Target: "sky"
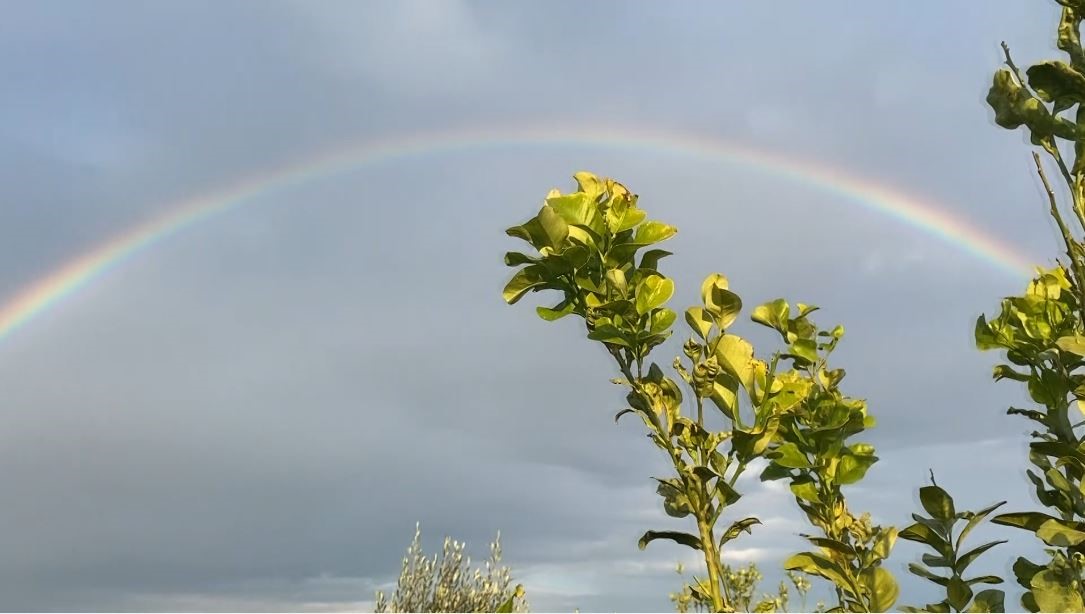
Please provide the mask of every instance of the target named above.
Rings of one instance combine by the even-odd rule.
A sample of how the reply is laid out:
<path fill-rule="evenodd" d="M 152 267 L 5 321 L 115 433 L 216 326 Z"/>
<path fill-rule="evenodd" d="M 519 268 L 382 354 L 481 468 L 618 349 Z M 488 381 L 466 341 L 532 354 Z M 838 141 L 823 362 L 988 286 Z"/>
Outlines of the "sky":
<path fill-rule="evenodd" d="M 664 513 L 649 476 L 666 476 L 668 465 L 634 419 L 613 424 L 622 403 L 613 365 L 573 319 L 543 323 L 530 308 L 551 299 L 536 295 L 511 308 L 502 302 L 503 252 L 520 247 L 502 231 L 533 216 L 549 188 L 572 189 L 579 169 L 617 178 L 637 193 L 649 216 L 678 226 L 664 269 L 679 285 L 671 307 L 693 305 L 703 276 L 721 271 L 749 306 L 781 296 L 823 307 L 816 322 L 848 329 L 834 362 L 848 371 L 844 391 L 866 400 L 879 425 L 866 435 L 882 459 L 849 494 L 850 505 L 896 527 L 908 525 L 929 471 L 969 510 L 1007 499 L 1007 511 L 1036 509 L 1024 474 L 1028 424 L 1004 408 L 1028 402 L 1019 386 L 989 378 L 998 355 L 973 349 L 974 319 L 1023 287 L 1028 278 L 855 199 L 780 171 L 661 147 L 578 142 L 436 146 L 444 134 L 588 133 L 685 135 L 824 167 L 929 204 L 1037 264 L 1049 264 L 1060 251 L 1023 135 L 996 128 L 984 98 L 1005 39 L 1022 66 L 1053 56 L 1057 5 L 1029 0 L 932 0 L 904 3 L 682 3 L 435 1 L 92 3 L 3 3 L 0 50 L 0 309 L 61 267 L 145 224 L 240 182 L 372 143 L 421 143 L 408 155 L 380 158 L 271 190 L 148 244 L 0 339 L 0 527 L 0 591 L 3 609 L 113 611 L 196 610 L 334 611 L 372 609 L 374 590 L 391 588 L 417 521 L 430 553 L 449 535 L 464 542 L 478 561 L 499 529 L 505 557 L 536 611 L 668 611 L 668 593 L 682 588 L 674 563 L 698 564 L 689 551 L 662 542 L 636 549 L 644 530 L 683 528 Z M 757 561 L 772 592 L 784 557 L 804 547 L 802 516 L 780 484 L 759 484 L 753 471 L 734 514 L 757 513 L 765 522 L 727 554 L 732 564 Z M 1010 529 L 984 528 L 974 538 L 1009 539 L 974 567 L 1011 578 L 1010 560 L 1036 546 Z M 901 604 L 919 605 L 937 594 L 904 570 L 920 551 L 902 541 L 887 564 L 905 588 Z M 744 317 L 735 327 L 767 356 L 774 341 Z M 669 366 L 686 335 L 681 332 L 652 356 Z"/>

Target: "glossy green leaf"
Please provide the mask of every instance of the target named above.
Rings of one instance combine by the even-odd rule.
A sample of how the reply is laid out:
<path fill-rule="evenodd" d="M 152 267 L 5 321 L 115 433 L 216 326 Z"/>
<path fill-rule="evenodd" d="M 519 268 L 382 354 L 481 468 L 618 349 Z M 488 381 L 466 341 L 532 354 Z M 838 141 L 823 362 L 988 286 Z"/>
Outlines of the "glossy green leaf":
<path fill-rule="evenodd" d="M 920 489 L 920 497 L 921 503 L 924 508 L 933 518 L 944 521 L 953 519 L 956 513 L 954 507 L 953 500 L 947 492 L 938 486 L 925 486 Z"/>
<path fill-rule="evenodd" d="M 635 303 L 637 312 L 643 315 L 651 310 L 661 306 L 671 298 L 674 292 L 674 280 L 655 275 L 643 279 L 637 287 Z"/>
<path fill-rule="evenodd" d="M 808 501 L 815 503 L 821 503 L 821 499 L 818 493 L 815 483 L 811 480 L 794 480 L 790 485 L 790 489 L 795 496 L 801 500 Z"/>
<path fill-rule="evenodd" d="M 1005 612 L 1005 594 L 1002 590 L 994 589 L 986 589 L 976 594 L 972 605 L 967 612 L 980 613 L 1000 613 Z"/>
<path fill-rule="evenodd" d="M 1072 587 L 1056 570 L 1046 568 L 1035 575 L 1032 579 L 1031 584 L 1033 596 L 1040 610 L 1047 612 L 1085 612 L 1085 601 L 1083 601 L 1081 593 L 1076 587 Z"/>
<path fill-rule="evenodd" d="M 658 269 L 658 262 L 664 257 L 673 255 L 671 252 L 659 249 L 653 249 L 642 253 L 640 267 L 641 269 L 656 270 Z"/>
<path fill-rule="evenodd" d="M 660 242 L 674 236 L 677 232 L 676 228 L 667 224 L 656 221 L 648 221 L 636 228 L 633 240 L 634 243 L 642 245 L 648 245 Z"/>
<path fill-rule="evenodd" d="M 782 467 L 803 469 L 812 467 L 805 453 L 800 450 L 797 445 L 791 442 L 785 442 L 776 448 L 771 456 L 774 462 Z"/>
<path fill-rule="evenodd" d="M 959 556 L 953 569 L 959 574 L 963 574 L 965 569 L 981 555 L 989 549 L 995 546 L 1006 542 L 1006 540 L 999 540 L 986 543 L 973 549 L 966 553 Z"/>
<path fill-rule="evenodd" d="M 853 585 L 846 576 L 845 571 L 838 564 L 823 556 L 807 552 L 794 554 L 784 562 L 783 567 L 787 570 L 799 570 L 805 573 L 822 577 L 839 586 L 854 590 Z"/>
<path fill-rule="evenodd" d="M 786 300 L 781 298 L 761 305 L 755 308 L 751 314 L 751 319 L 755 322 L 774 329 L 781 333 L 786 338 L 790 308 Z"/>
<path fill-rule="evenodd" d="M 548 308 L 540 306 L 536 308 L 537 313 L 542 320 L 550 321 L 554 321 L 573 313 L 575 306 L 572 302 L 564 301 L 552 308 Z"/>
<path fill-rule="evenodd" d="M 899 598 L 899 586 L 891 573 L 886 569 L 880 566 L 862 573 L 863 583 L 869 592 L 869 607 L 872 612 L 888 612 Z"/>
<path fill-rule="evenodd" d="M 718 273 L 714 273 L 706 278 L 702 285 L 702 300 L 705 307 L 705 311 L 713 316 L 718 326 L 722 329 L 727 329 L 735 320 L 742 309 L 742 302 L 739 296 L 728 289 L 728 282 L 726 277 Z"/>
<path fill-rule="evenodd" d="M 1063 351 L 1080 356 L 1085 356 L 1085 336 L 1078 334 L 1058 338 L 1055 343 Z"/>
<path fill-rule="evenodd" d="M 947 586 L 949 581 L 948 577 L 939 576 L 918 564 L 913 563 L 909 563 L 908 566 L 909 571 L 915 575 L 923 578 L 942 586 Z"/>
<path fill-rule="evenodd" d="M 739 493 L 725 481 L 719 480 L 716 484 L 717 497 L 724 506 L 730 506 L 736 502 L 741 498 L 741 494 Z"/>
<path fill-rule="evenodd" d="M 540 211 L 538 215 L 538 220 L 546 238 L 546 246 L 556 249 L 559 248 L 568 236 L 568 225 L 552 207 L 548 206 L 544 206 Z"/>
<path fill-rule="evenodd" d="M 713 318 L 701 307 L 692 307 L 686 310 L 685 315 L 686 322 L 695 333 L 703 340 L 707 340 L 713 325 Z"/>
<path fill-rule="evenodd" d="M 1059 61 L 1047 61 L 1031 66 L 1026 72 L 1029 84 L 1040 98 L 1045 101 L 1054 103 L 1055 111 L 1058 112 L 1085 101 L 1085 77 L 1069 65 Z"/>
<path fill-rule="evenodd" d="M 956 610 L 960 611 L 965 609 L 972 597 L 973 593 L 971 587 L 960 578 L 955 576 L 949 579 L 947 586 L 947 596 L 949 604 Z"/>
<path fill-rule="evenodd" d="M 1023 557 L 1018 557 L 1012 566 L 1012 569 L 1019 584 L 1026 588 L 1031 588 L 1031 580 L 1035 575 L 1044 569 L 1043 565 L 1038 565 Z"/>
<path fill-rule="evenodd" d="M 838 465 L 836 479 L 838 484 L 843 485 L 853 484 L 861 480 L 865 475 L 867 471 L 879 458 L 872 456 L 859 456 L 851 454 L 846 454 L 841 457 Z"/>
<path fill-rule="evenodd" d="M 1006 501 L 1002 501 L 974 513 L 966 513 L 967 522 L 957 538 L 955 547 L 960 548 L 968 534 L 992 512 L 1006 503 Z"/>
<path fill-rule="evenodd" d="M 650 318 L 650 332 L 654 334 L 659 334 L 669 329 L 677 318 L 677 314 L 672 310 L 664 308 L 653 311 Z"/>
<path fill-rule="evenodd" d="M 513 277 L 506 285 L 502 294 L 505 301 L 509 304 L 515 304 L 528 292 L 546 285 L 546 278 L 544 277 L 545 269 L 540 265 L 531 265 L 517 272 Z"/>
<path fill-rule="evenodd" d="M 939 552 L 948 552 L 949 546 L 945 539 L 929 526 L 921 523 L 916 523 L 902 530 L 898 535 L 902 539 L 923 543 L 931 547 Z"/>
<path fill-rule="evenodd" d="M 628 291 L 628 285 L 626 275 L 621 269 L 614 268 L 608 270 L 605 276 L 611 288 L 617 292 L 622 296 L 626 295 Z"/>
<path fill-rule="evenodd" d="M 519 252 L 510 252 L 505 253 L 504 260 L 506 266 L 517 266 L 536 263 L 538 259 Z"/>
<path fill-rule="evenodd" d="M 1056 520 L 1047 514 L 1036 512 L 1024 512 L 1020 513 L 1001 514 L 992 518 L 991 523 L 996 524 L 1020 528 L 1034 532 L 1038 531 L 1043 524 L 1049 520 Z"/>
<path fill-rule="evenodd" d="M 753 386 L 753 346 L 748 342 L 740 337 L 730 334 L 724 334 L 719 340 L 715 354 L 721 367 L 733 376 L 737 378 L 747 390 L 751 390 Z"/>
<path fill-rule="evenodd" d="M 1073 527 L 1067 526 L 1062 520 L 1051 519 L 1044 522 L 1036 531 L 1036 535 L 1046 543 L 1052 546 L 1063 547 L 1073 547 L 1085 542 L 1085 532 Z"/>

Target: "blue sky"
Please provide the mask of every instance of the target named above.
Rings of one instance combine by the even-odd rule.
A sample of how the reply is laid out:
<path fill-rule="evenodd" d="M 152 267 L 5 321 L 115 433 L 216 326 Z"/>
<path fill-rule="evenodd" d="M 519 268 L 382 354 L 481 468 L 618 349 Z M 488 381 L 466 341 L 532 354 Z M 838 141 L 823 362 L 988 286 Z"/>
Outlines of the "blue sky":
<path fill-rule="evenodd" d="M 502 304 L 503 252 L 516 246 L 502 230 L 531 216 L 550 187 L 570 188 L 577 169 L 616 177 L 636 191 L 652 217 L 678 225 L 667 270 L 680 284 L 673 306 L 693 304 L 702 276 L 722 271 L 749 305 L 781 296 L 822 306 L 819 323 L 848 328 L 837 358 L 850 394 L 866 398 L 880 425 L 869 434 L 883 459 L 850 497 L 885 523 L 907 524 L 930 466 L 965 508 L 1007 499 L 1016 510 L 1033 508 L 1023 470 L 1027 425 L 1003 410 L 1026 401 L 1021 390 L 988 377 L 997 355 L 977 353 L 970 340 L 974 319 L 1025 282 L 943 241 L 836 196 L 776 175 L 653 151 L 549 146 L 448 151 L 387 161 L 262 196 L 259 202 L 174 235 L 110 272 L 0 343 L 0 389 L 4 390 L 0 523 L 9 528 L 0 551 L 0 588 L 7 608 L 39 610 L 325 610 L 370 608 L 373 591 L 392 582 L 417 520 L 430 551 L 447 535 L 467 541 L 479 559 L 499 528 L 507 560 L 537 610 L 668 610 L 682 550 L 658 543 L 638 552 L 635 541 L 645 529 L 673 527 L 647 479 L 667 467 L 633 422 L 612 424 L 619 405 L 610 363 L 572 321 L 544 324 L 525 305 Z M 0 297 L 12 297 L 33 280 L 180 202 L 287 163 L 376 140 L 481 126 L 552 127 L 624 125 L 725 140 L 828 166 L 931 202 L 1044 263 L 1059 252 L 1023 136 L 996 128 L 983 101 L 1005 39 L 1022 65 L 1051 56 L 1057 5 L 1024 0 L 879 3 L 410 2 L 5 3 L 0 32 Z M 751 480 L 739 507 L 768 520 L 734 552 L 735 561 L 757 560 L 771 590 L 786 553 L 802 548 L 800 517 L 789 496 Z M 912 604 L 934 595 L 903 570 L 918 551 L 903 543 L 890 561 Z M 987 567 L 1009 577 L 1010 553 L 1033 547 L 1005 530 L 984 534 L 1016 540 L 993 551 Z M 769 352 L 771 339 L 746 322 L 737 328 Z M 655 357 L 669 365 L 682 336 Z"/>

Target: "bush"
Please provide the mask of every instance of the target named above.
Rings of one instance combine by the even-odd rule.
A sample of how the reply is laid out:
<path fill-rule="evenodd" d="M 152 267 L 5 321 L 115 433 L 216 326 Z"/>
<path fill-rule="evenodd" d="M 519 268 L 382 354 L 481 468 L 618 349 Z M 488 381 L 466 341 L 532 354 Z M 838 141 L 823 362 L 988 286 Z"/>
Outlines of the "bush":
<path fill-rule="evenodd" d="M 420 542 L 420 526 L 416 525 L 416 531 L 403 562 L 396 588 L 389 602 L 381 591 L 377 591 L 375 612 L 528 612 L 528 607 L 522 585 L 510 589 L 511 575 L 509 568 L 501 565 L 500 532 L 490 547 L 490 558 L 485 565 L 485 571 L 476 568 L 472 573 L 470 558 L 464 556 L 465 544 L 446 537 L 441 560 L 435 555 L 430 559 L 423 554 Z"/>

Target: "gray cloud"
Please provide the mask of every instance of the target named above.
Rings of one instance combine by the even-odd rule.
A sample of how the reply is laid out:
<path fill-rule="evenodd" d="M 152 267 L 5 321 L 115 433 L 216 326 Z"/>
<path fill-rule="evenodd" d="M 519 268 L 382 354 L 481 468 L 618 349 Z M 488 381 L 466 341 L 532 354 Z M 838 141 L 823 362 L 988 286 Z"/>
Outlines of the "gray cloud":
<path fill-rule="evenodd" d="M 152 245 L 33 320 L 0 345 L 0 386 L 4 393 L 0 523 L 7 527 L 0 569 L 4 608 L 28 610 L 353 610 L 369 608 L 374 590 L 392 582 L 416 521 L 431 552 L 446 534 L 468 542 L 478 559 L 499 528 L 507 557 L 537 610 L 661 610 L 681 583 L 670 567 L 689 556 L 676 546 L 635 547 L 643 530 L 680 525 L 663 514 L 648 478 L 667 469 L 635 421 L 611 423 L 623 400 L 604 352 L 585 341 L 578 322 L 543 323 L 530 312 L 541 296 L 511 308 L 501 303 L 502 253 L 518 246 L 501 231 L 534 213 L 543 194 L 582 168 L 618 177 L 636 190 L 650 213 L 680 227 L 667 267 L 679 284 L 675 307 L 692 304 L 703 274 L 724 271 L 749 305 L 779 296 L 823 306 L 818 322 L 848 327 L 839 355 L 851 393 L 868 399 L 880 425 L 869 434 L 884 456 L 854 500 L 886 522 L 906 523 L 928 466 L 971 508 L 986 505 L 994 490 L 1020 508 L 1031 507 L 1021 469 L 1025 425 L 1001 413 L 1023 393 L 988 378 L 997 356 L 972 349 L 973 319 L 1023 284 L 988 264 L 836 194 L 796 183 L 772 169 L 751 170 L 666 153 L 568 146 L 469 149 L 390 160 L 274 193 Z M 880 5 L 795 7 L 683 5 L 448 3 L 97 4 L 85 7 L 18 6 L 0 26 L 0 72 L 8 86 L 0 99 L 0 294 L 7 297 L 55 267 L 181 201 L 348 144 L 467 126 L 569 126 L 619 123 L 730 140 L 843 170 L 930 201 L 1043 261 L 1057 249 L 1020 138 L 994 128 L 982 99 L 1004 37 L 1024 64 L 1047 55 L 1054 12 L 1008 0 L 977 16 L 971 2 L 940 2 L 921 12 Z M 767 519 L 734 553 L 763 565 L 766 591 L 779 580 L 778 561 L 801 546 L 799 514 L 786 494 L 751 479 L 737 510 Z M 768 353 L 774 339 L 746 322 L 738 327 Z M 916 551 L 905 543 L 892 561 L 900 577 Z M 663 365 L 679 352 L 680 334 L 657 352 Z M 992 560 L 1032 547 L 1018 538 Z M 926 588 L 903 578 L 918 603 Z"/>

